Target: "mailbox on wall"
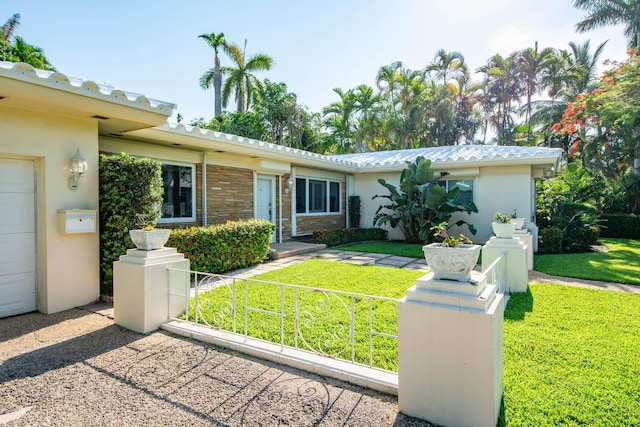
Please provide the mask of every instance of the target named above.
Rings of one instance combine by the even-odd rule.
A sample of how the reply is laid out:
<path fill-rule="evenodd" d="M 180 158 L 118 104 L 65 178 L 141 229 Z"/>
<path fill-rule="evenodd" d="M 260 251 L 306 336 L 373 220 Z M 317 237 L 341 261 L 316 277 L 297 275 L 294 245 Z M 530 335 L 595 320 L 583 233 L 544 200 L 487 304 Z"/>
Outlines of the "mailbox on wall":
<path fill-rule="evenodd" d="M 71 210 L 58 210 L 59 222 L 59 229 L 60 233 L 65 234 L 96 233 L 96 221 L 97 211 L 93 210 L 87 210 L 73 209 Z"/>

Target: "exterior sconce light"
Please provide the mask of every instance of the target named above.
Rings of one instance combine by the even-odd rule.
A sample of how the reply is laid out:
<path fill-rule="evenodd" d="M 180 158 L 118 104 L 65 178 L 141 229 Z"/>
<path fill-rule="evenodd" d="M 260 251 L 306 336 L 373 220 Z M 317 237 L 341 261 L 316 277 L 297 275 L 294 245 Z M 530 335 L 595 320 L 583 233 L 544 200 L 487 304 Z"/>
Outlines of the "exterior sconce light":
<path fill-rule="evenodd" d="M 545 168 L 543 172 L 543 177 L 546 178 L 553 178 L 555 175 L 555 170 L 553 167 L 549 166 L 550 167 Z"/>
<path fill-rule="evenodd" d="M 75 190 L 78 188 L 79 182 L 84 176 L 88 168 L 86 160 L 81 154 L 79 148 L 78 148 L 75 155 L 69 159 L 68 166 L 71 176 L 69 179 L 68 184 L 70 189 Z"/>
<path fill-rule="evenodd" d="M 286 187 L 285 190 L 285 194 L 289 194 L 293 187 L 293 181 L 290 177 L 287 181 Z"/>

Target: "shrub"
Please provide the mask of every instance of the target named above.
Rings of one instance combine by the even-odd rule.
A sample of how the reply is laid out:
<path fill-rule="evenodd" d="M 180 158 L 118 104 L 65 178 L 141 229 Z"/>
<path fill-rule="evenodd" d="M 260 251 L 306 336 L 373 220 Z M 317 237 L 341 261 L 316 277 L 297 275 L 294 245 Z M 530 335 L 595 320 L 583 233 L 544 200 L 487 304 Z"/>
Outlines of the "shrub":
<path fill-rule="evenodd" d="M 349 218 L 349 227 L 356 228 L 360 228 L 361 208 L 361 202 L 359 196 L 349 196 L 348 200 Z"/>
<path fill-rule="evenodd" d="M 313 233 L 313 238 L 316 243 L 325 244 L 329 247 L 360 241 L 377 240 L 386 240 L 388 234 L 386 230 L 379 228 L 345 228 L 341 229 L 331 229 L 315 231 Z"/>
<path fill-rule="evenodd" d="M 263 261 L 267 257 L 275 226 L 268 221 L 251 219 L 246 221 L 230 221 L 224 224 L 213 225 L 205 227 L 193 227 L 185 229 L 176 229 L 172 230 L 167 246 L 176 247 L 179 252 L 183 252 L 190 261 L 192 270 L 209 273 L 224 273 L 235 269 L 247 267 Z"/>
<path fill-rule="evenodd" d="M 539 250 L 541 253 L 554 254 L 560 253 L 562 250 L 562 246 L 564 233 L 561 228 L 555 227 L 541 229 L 539 239 Z"/>
<path fill-rule="evenodd" d="M 100 155 L 99 166 L 99 212 L 100 234 L 100 267 L 101 295 L 113 295 L 113 262 L 118 260 L 119 256 L 125 254 L 127 249 L 135 247 L 127 234 L 130 229 L 140 228 L 146 225 L 155 225 L 160 214 L 158 207 L 162 201 L 162 195 L 161 164 L 155 160 L 143 158 L 136 158 L 123 153 L 119 155 Z"/>
<path fill-rule="evenodd" d="M 375 195 L 373 199 L 380 197 L 388 200 L 390 204 L 380 205 L 375 214 L 373 225 L 380 226 L 389 223 L 393 229 L 398 227 L 402 232 L 407 243 L 423 243 L 432 241 L 431 227 L 444 221 L 449 222 L 451 215 L 455 212 L 463 211 L 469 213 L 478 212 L 477 208 L 473 202 L 460 200 L 460 188 L 456 187 L 447 192 L 445 187 L 439 183 L 449 173 L 445 172 L 437 173 L 431 166 L 431 161 L 419 155 L 414 162 L 407 162 L 407 167 L 402 171 L 398 188 L 388 183 L 383 179 L 378 179 L 379 183 L 388 190 L 389 194 L 383 195 Z M 476 230 L 473 225 L 459 219 L 454 225 L 460 226 L 466 224 L 472 234 L 476 235 Z"/>
<path fill-rule="evenodd" d="M 603 228 L 601 232 L 601 237 L 621 238 L 636 239 L 640 239 L 640 215 L 628 214 L 604 214 L 600 216 Z"/>

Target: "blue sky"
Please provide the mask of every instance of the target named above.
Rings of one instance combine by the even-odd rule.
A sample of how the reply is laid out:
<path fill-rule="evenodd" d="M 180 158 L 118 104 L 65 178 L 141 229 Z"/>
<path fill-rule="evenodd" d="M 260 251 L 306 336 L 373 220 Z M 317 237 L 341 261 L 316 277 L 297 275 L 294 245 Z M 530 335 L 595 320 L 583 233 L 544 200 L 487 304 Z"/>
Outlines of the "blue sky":
<path fill-rule="evenodd" d="M 626 46 L 621 26 L 577 35 L 573 28 L 584 14 L 571 6 L 571 0 L 404 0 L 242 1 L 88 0 L 81 1 L 1 0 L 0 5 L 0 20 L 3 24 L 13 13 L 21 13 L 21 25 L 16 33 L 28 42 L 43 48 L 48 58 L 59 71 L 67 75 L 110 84 L 160 100 L 176 103 L 185 120 L 201 117 L 208 119 L 213 116 L 213 90 L 204 91 L 198 86 L 199 77 L 213 65 L 213 50 L 196 36 L 204 33 L 223 32 L 228 40 L 242 45 L 247 38 L 247 54 L 268 53 L 276 62 L 271 71 L 260 73 L 258 77 L 286 83 L 289 90 L 298 94 L 298 102 L 317 112 L 338 98 L 331 90 L 337 86 L 345 90 L 364 83 L 374 86 L 376 73 L 380 66 L 399 60 L 408 68 L 421 69 L 429 63 L 438 49 L 461 52 L 474 71 L 496 52 L 505 55 L 538 42 L 540 47 L 568 48 L 568 41 L 582 42 L 590 38 L 592 46 L 609 39 L 603 58 L 620 60 L 625 57 Z M 231 65 L 223 54 L 221 63 Z"/>

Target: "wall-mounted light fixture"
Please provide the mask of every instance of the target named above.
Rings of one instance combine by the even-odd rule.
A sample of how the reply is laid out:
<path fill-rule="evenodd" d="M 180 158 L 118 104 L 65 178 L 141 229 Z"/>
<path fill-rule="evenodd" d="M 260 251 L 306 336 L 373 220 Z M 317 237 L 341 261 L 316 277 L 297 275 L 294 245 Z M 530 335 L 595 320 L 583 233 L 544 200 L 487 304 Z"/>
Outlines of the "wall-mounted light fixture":
<path fill-rule="evenodd" d="M 285 190 L 285 194 L 289 194 L 289 193 L 292 189 L 294 184 L 292 179 L 290 177 L 287 181 Z"/>
<path fill-rule="evenodd" d="M 79 148 L 78 148 L 75 155 L 69 159 L 68 166 L 71 176 L 69 179 L 69 189 L 75 190 L 78 188 L 79 182 L 84 176 L 88 168 L 86 160 L 81 154 Z"/>
<path fill-rule="evenodd" d="M 543 170 L 543 177 L 546 178 L 553 178 L 555 175 L 555 168 L 551 166 L 549 166 Z"/>

